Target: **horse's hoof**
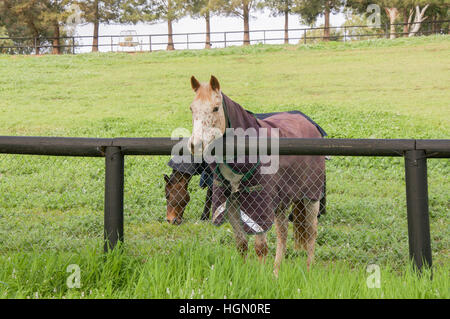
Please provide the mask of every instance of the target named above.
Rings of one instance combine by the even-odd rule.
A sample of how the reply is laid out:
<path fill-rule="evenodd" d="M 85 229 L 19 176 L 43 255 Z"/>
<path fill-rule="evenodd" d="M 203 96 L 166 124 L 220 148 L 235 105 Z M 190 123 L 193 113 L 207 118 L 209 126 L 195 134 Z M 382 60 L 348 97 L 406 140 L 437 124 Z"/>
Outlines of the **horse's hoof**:
<path fill-rule="evenodd" d="M 274 269 L 273 273 L 275 278 L 278 279 L 278 271 L 279 273 L 278 269 Z"/>

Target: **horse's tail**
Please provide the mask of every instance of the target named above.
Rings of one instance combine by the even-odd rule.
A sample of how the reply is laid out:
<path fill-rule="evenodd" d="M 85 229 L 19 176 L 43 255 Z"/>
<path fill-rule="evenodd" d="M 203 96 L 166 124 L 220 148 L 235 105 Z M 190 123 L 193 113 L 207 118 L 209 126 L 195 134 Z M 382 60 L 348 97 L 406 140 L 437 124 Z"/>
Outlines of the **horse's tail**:
<path fill-rule="evenodd" d="M 294 247 L 297 251 L 298 250 L 302 249 L 304 246 L 304 242 L 303 235 L 305 231 L 302 216 L 304 208 L 303 203 L 300 199 L 300 201 L 294 203 L 291 215 L 290 216 L 292 219 L 293 227 Z"/>
<path fill-rule="evenodd" d="M 298 200 L 300 201 L 294 202 L 292 211 L 289 216 L 289 220 L 292 221 L 293 225 L 294 248 L 297 250 L 304 248 L 306 251 L 307 247 L 306 246 L 312 232 L 315 231 L 311 227 L 311 223 L 307 221 L 307 214 L 303 200 Z M 319 202 L 317 216 L 318 219 L 322 214 L 326 214 L 326 177 L 325 177 L 323 189 L 323 195 Z"/>

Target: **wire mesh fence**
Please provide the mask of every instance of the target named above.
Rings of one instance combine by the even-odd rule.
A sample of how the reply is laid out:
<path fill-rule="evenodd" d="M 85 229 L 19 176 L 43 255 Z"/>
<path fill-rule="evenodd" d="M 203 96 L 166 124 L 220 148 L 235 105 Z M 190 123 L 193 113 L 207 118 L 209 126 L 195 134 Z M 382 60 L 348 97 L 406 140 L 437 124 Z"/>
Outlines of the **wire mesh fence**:
<path fill-rule="evenodd" d="M 150 257 L 153 252 L 174 253 L 181 244 L 194 241 L 203 248 L 224 245 L 234 249 L 236 245 L 235 232 L 239 226 L 247 233 L 265 233 L 269 259 L 274 257 L 277 244 L 277 228 L 272 217 L 259 219 L 257 214 L 271 214 L 271 208 L 283 202 L 283 196 L 298 189 L 294 187 L 297 175 L 303 177 L 307 168 L 296 167 L 295 171 L 286 171 L 283 179 L 276 182 L 266 176 L 257 174 L 252 177 L 265 178 L 265 182 L 248 177 L 248 183 L 240 183 L 240 188 L 232 190 L 230 185 L 225 185 L 224 192 L 242 201 L 238 211 L 230 199 L 226 219 L 220 220 L 222 203 L 216 191 L 222 187 L 219 170 L 203 170 L 190 174 L 177 174 L 168 164 L 170 156 L 125 156 L 124 208 L 126 253 Z M 408 240 L 403 162 L 402 158 L 376 158 L 333 156 L 326 164 L 326 190 L 317 180 L 325 179 L 325 175 L 310 175 L 306 180 L 311 189 L 303 188 L 283 210 L 288 226 L 286 258 L 307 258 L 307 253 L 294 246 L 304 246 L 308 240 L 315 237 L 315 262 L 322 263 L 342 261 L 354 266 L 369 263 L 404 265 L 408 259 Z M 0 249 L 1 253 L 52 250 L 76 254 L 85 247 L 103 247 L 104 158 L 92 158 L 10 155 L 0 156 Z M 449 232 L 447 227 L 450 195 L 448 187 L 449 159 L 430 160 L 429 168 L 431 233 L 434 260 L 438 263 L 448 262 Z M 208 200 L 210 187 L 214 189 L 209 215 L 202 219 Z M 249 254 L 255 254 L 253 246 L 257 245 L 257 236 L 250 236 Z M 176 221 L 170 220 L 175 209 L 182 209 L 182 216 Z M 320 197 L 309 198 L 305 195 L 312 190 Z M 238 223 L 233 224 L 233 208 L 237 211 Z M 262 196 L 261 182 L 270 196 Z M 247 168 L 238 173 L 248 174 Z M 322 199 L 326 193 L 326 204 Z"/>
<path fill-rule="evenodd" d="M 315 259 L 323 262 L 346 261 L 351 264 L 392 262 L 405 263 L 408 255 L 407 242 L 406 207 L 404 197 L 404 176 L 401 168 L 403 163 L 400 159 L 377 159 L 334 157 L 327 164 L 327 174 L 319 174 L 312 167 L 317 156 L 309 156 L 309 166 L 296 165 L 292 168 L 280 168 L 279 176 L 254 176 L 240 184 L 233 194 L 232 186 L 224 180 L 220 169 L 197 169 L 196 174 L 201 174 L 192 180 L 188 173 L 181 173 L 174 169 L 166 180 L 165 191 L 167 203 L 167 222 L 174 224 L 190 224 L 201 219 L 209 195 L 213 198 L 209 210 L 212 223 L 229 230 L 231 237 L 229 241 L 235 245 L 235 234 L 240 232 L 253 234 L 267 230 L 267 238 L 270 252 L 275 255 L 279 225 L 271 225 L 277 217 L 267 217 L 273 212 L 283 215 L 289 220 L 287 245 L 287 256 L 296 256 L 305 254 L 315 246 Z M 235 173 L 245 176 L 251 168 L 245 167 L 240 171 L 235 169 Z M 233 221 L 233 210 L 236 206 L 239 214 L 238 222 Z M 208 194 L 209 187 L 213 189 L 212 194 Z M 199 195 L 195 189 L 199 190 L 204 189 Z M 368 169 L 365 164 L 370 164 L 372 168 Z M 295 157 L 298 161 L 301 157 Z"/>

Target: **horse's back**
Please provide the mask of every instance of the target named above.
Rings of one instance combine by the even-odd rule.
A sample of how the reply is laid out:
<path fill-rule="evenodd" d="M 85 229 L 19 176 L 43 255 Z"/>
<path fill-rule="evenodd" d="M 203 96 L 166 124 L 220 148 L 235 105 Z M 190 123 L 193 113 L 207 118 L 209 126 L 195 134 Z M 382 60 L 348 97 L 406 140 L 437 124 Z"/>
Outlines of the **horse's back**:
<path fill-rule="evenodd" d="M 257 120 L 261 127 L 269 129 L 278 128 L 279 130 L 279 137 L 304 138 L 322 138 L 322 135 L 314 124 L 310 122 L 307 118 L 300 114 L 292 114 L 285 112 L 281 112 L 283 113 L 278 113 L 267 118 L 262 120 Z"/>
<path fill-rule="evenodd" d="M 320 200 L 323 195 L 325 174 L 325 156 L 297 155 L 291 156 L 279 156 L 279 168 L 276 174 L 271 177 L 277 191 L 280 201 L 287 207 L 292 200 L 297 201 L 301 199 L 306 198 L 313 200 Z M 260 126 L 269 130 L 275 128 L 279 129 L 279 138 L 322 138 L 322 134 L 315 124 L 302 115 L 283 112 L 274 115 L 262 120 L 258 120 Z M 269 136 L 274 136 L 273 131 Z"/>

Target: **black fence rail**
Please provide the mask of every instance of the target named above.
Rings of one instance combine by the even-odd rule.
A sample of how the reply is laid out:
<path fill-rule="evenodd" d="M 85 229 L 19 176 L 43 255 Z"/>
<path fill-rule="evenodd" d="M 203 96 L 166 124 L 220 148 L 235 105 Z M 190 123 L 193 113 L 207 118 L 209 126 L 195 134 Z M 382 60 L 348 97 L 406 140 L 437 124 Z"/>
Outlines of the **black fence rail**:
<path fill-rule="evenodd" d="M 263 30 L 210 32 L 209 47 L 223 47 L 246 44 L 243 35 L 248 35 L 250 39 L 248 44 L 255 44 L 259 43 L 266 44 L 299 43 L 308 44 L 319 40 L 338 41 L 343 42 L 376 38 L 386 38 L 408 36 L 410 32 L 404 32 L 403 28 L 406 24 L 410 28 L 418 22 L 409 23 L 384 24 L 376 26 L 366 25 L 332 26 L 328 27 L 329 35 L 325 35 L 326 27 L 321 27 L 282 29 L 269 29 Z M 121 50 L 134 51 L 154 51 L 165 50 L 169 44 L 176 49 L 200 49 L 205 47 L 207 36 L 207 32 L 194 32 L 192 33 L 173 33 L 171 41 L 167 33 L 153 34 L 101 35 L 97 37 L 97 47 L 99 51 L 108 52 L 116 52 Z M 19 37 L 0 37 L 0 53 L 19 54 L 39 54 L 54 53 L 54 48 L 59 53 L 75 54 L 90 51 L 94 38 L 93 36 L 65 36 L 57 38 L 49 37 L 45 38 Z M 421 22 L 421 28 L 415 35 L 449 34 L 449 20 L 440 20 L 438 21 L 427 21 Z"/>
<path fill-rule="evenodd" d="M 409 255 L 419 270 L 424 266 L 430 267 L 432 262 L 428 201 L 427 168 L 427 158 L 450 158 L 450 140 L 378 139 L 314 139 L 280 138 L 279 147 L 276 151 L 278 155 L 319 155 L 364 156 L 404 157 L 409 245 Z M 166 138 L 85 138 L 39 137 L 0 136 L 0 153 L 9 154 L 92 157 L 105 157 L 104 227 L 105 251 L 114 248 L 118 242 L 124 240 L 124 161 L 126 155 L 172 155 L 173 147 L 181 140 Z M 244 145 L 237 143 L 233 144 L 235 151 L 243 148 L 248 153 L 249 145 L 253 145 L 251 138 L 247 138 Z M 270 140 L 267 140 L 267 156 L 272 153 Z M 228 146 L 224 142 L 224 150 Z"/>

